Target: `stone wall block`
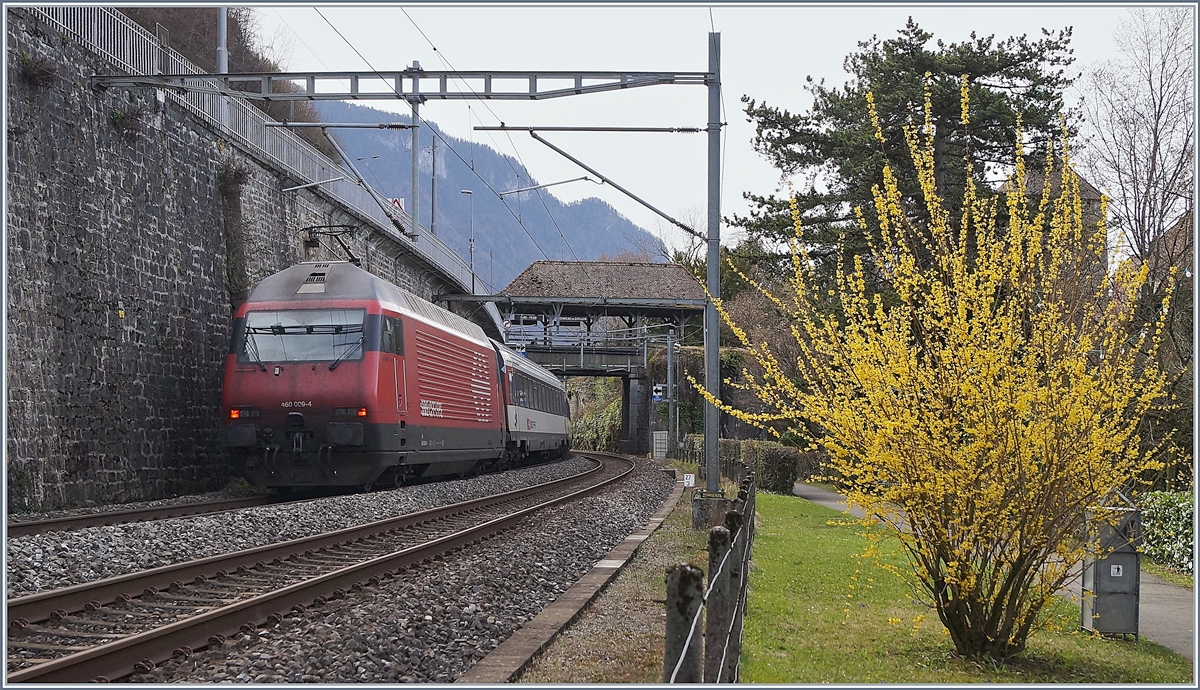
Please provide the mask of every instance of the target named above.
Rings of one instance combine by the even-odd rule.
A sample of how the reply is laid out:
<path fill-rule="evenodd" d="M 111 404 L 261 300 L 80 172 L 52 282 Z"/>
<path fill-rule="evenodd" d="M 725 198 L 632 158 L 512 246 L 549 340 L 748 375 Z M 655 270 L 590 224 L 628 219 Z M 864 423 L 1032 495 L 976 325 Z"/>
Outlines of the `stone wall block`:
<path fill-rule="evenodd" d="M 367 230 L 365 223 L 314 190 L 282 193 L 297 182 L 252 158 L 169 100 L 161 112 L 145 111 L 135 132 L 119 130 L 113 112 L 152 95 L 115 89 L 99 92 L 87 85 L 90 76 L 117 71 L 77 41 L 60 35 L 28 9 L 8 8 L 7 216 L 8 498 L 10 510 L 43 510 L 80 505 L 151 499 L 218 488 L 235 471 L 217 445 L 223 365 L 235 306 L 255 282 L 298 261 L 346 260 L 336 242 L 316 250 L 303 249 L 304 227 L 343 223 L 359 229 L 345 240 L 366 269 L 425 298 L 448 290 L 437 274 L 392 240 Z M 30 85 L 18 73 L 22 53 L 53 59 L 58 74 L 49 84 Z M 248 174 L 239 189 L 221 189 L 218 172 L 232 164 L 243 166 Z"/>

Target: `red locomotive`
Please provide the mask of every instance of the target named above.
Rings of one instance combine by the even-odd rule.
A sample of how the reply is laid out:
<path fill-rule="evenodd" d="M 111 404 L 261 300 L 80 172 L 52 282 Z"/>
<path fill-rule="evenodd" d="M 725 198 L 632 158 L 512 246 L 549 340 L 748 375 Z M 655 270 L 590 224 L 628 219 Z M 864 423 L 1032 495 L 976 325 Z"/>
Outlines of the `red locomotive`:
<path fill-rule="evenodd" d="M 247 480 L 259 487 L 351 486 L 399 485 L 411 479 L 487 471 L 564 455 L 569 447 L 569 411 L 564 386 L 556 377 L 485 335 L 480 326 L 419 298 L 347 262 L 301 263 L 264 279 L 238 310 L 224 373 L 222 445 L 240 462 Z"/>

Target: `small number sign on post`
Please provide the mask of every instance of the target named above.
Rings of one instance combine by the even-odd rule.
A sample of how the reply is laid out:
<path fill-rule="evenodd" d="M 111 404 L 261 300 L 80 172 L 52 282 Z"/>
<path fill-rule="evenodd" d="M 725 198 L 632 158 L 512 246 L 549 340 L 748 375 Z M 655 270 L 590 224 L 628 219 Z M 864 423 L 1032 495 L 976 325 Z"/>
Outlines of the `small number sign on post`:
<path fill-rule="evenodd" d="M 695 474 L 684 474 L 683 478 L 684 482 L 684 487 L 686 488 L 695 487 Z"/>

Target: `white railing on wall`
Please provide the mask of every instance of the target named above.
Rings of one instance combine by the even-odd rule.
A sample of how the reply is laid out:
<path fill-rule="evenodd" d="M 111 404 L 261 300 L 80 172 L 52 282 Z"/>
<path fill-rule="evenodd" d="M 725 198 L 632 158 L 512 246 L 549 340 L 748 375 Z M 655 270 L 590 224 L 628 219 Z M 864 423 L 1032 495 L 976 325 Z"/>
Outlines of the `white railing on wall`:
<path fill-rule="evenodd" d="M 171 92 L 159 96 L 179 105 L 265 164 L 285 172 L 301 184 L 321 181 L 348 174 L 343 168 L 286 129 L 266 126 L 270 118 L 244 100 L 212 94 Z M 205 73 L 174 50 L 160 45 L 156 37 L 124 15 L 110 8 L 94 7 L 36 7 L 29 10 L 111 63 L 118 69 L 133 74 L 200 74 Z M 375 229 L 437 268 L 464 292 L 471 292 L 473 283 L 479 287 L 483 281 L 472 281 L 470 267 L 452 249 L 422 226 L 418 227 L 418 238 L 412 241 L 401 234 L 368 191 L 355 183 L 344 180 L 320 185 L 319 193 L 344 206 L 354 214 L 372 223 Z M 488 310 L 499 324 L 500 319 L 494 305 L 488 304 Z M 408 229 L 411 221 L 407 214 L 397 211 Z"/>

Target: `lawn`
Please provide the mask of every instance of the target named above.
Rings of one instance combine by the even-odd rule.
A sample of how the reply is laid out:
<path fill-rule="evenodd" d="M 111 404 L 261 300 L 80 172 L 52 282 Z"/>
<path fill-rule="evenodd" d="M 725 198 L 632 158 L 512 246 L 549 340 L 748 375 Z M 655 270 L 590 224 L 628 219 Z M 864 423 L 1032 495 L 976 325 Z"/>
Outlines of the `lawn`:
<path fill-rule="evenodd" d="M 1023 655 L 1003 665 L 956 658 L 951 641 L 933 611 L 918 604 L 908 586 L 870 560 L 858 558 L 866 542 L 861 525 L 845 523 L 845 515 L 795 497 L 759 493 L 757 503 L 760 525 L 756 534 L 748 609 L 745 620 L 741 683 L 1044 683 L 1190 683 L 1194 674 L 1190 661 L 1148 640 L 1099 639 L 1078 632 L 1079 607 L 1059 599 L 1051 613 L 1050 627 L 1058 631 L 1035 633 Z"/>

